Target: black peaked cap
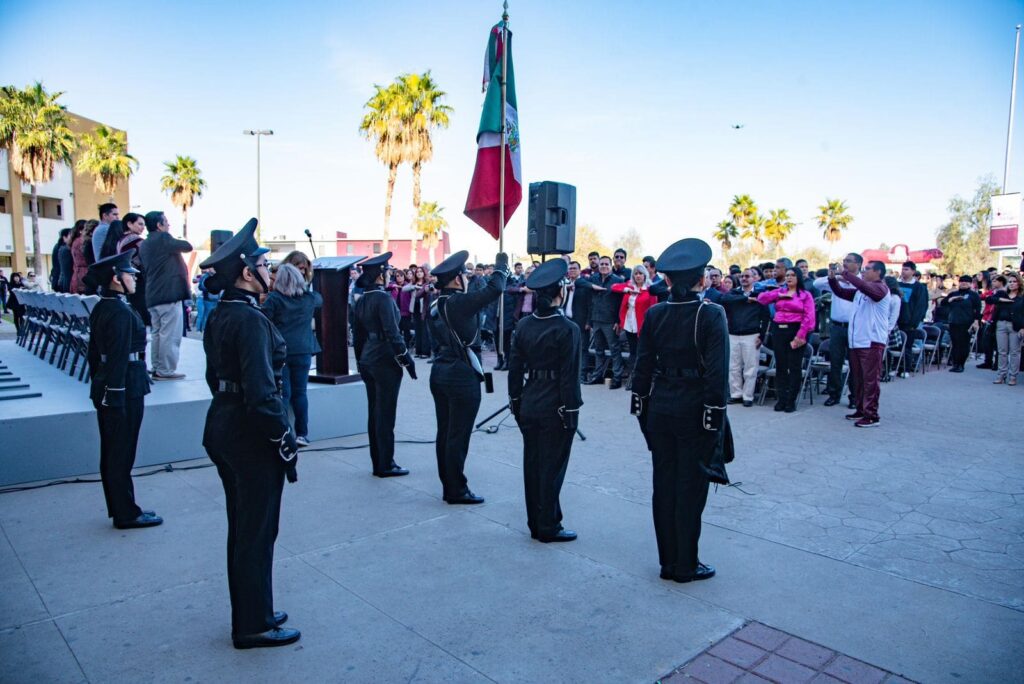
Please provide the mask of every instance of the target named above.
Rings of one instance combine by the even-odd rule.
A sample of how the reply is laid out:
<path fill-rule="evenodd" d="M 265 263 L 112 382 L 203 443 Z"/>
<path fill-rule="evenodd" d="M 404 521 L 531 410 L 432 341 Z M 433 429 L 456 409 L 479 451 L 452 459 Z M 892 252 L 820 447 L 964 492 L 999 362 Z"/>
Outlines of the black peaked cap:
<path fill-rule="evenodd" d="M 568 266 L 564 259 L 559 258 L 554 260 L 545 262 L 536 267 L 525 282 L 525 286 L 531 290 L 538 291 L 559 284 L 566 277 Z"/>
<path fill-rule="evenodd" d="M 251 218 L 241 229 L 210 256 L 199 265 L 201 269 L 211 268 L 220 275 L 237 276 L 245 265 L 245 260 L 257 257 L 270 251 L 269 249 L 259 246 L 255 238 L 255 231 L 258 223 L 256 218 Z"/>
<path fill-rule="evenodd" d="M 116 272 L 134 274 L 139 272 L 131 265 L 132 251 L 128 251 L 117 254 L 99 260 L 88 266 L 88 275 L 96 285 L 104 285 L 110 282 Z"/>
<path fill-rule="evenodd" d="M 464 272 L 466 262 L 469 256 L 469 251 L 462 250 L 453 254 L 436 266 L 431 269 L 431 274 L 435 276 L 440 282 L 446 282 L 455 276 Z"/>

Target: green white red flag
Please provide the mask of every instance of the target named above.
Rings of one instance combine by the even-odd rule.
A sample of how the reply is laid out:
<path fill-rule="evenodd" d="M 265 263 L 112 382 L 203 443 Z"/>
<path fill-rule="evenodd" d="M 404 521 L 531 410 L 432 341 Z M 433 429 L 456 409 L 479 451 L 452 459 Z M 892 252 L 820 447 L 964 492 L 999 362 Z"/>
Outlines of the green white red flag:
<path fill-rule="evenodd" d="M 499 235 L 499 198 L 501 146 L 501 125 L 503 115 L 506 127 L 504 207 L 505 225 L 522 200 L 520 144 L 514 71 L 511 47 L 512 32 L 505 30 L 507 46 L 502 41 L 502 23 L 491 28 L 485 59 L 483 83 L 485 99 L 477 136 L 478 154 L 464 213 L 498 240 Z M 502 113 L 501 92 L 502 53 L 507 49 L 506 80 L 506 105 Z"/>

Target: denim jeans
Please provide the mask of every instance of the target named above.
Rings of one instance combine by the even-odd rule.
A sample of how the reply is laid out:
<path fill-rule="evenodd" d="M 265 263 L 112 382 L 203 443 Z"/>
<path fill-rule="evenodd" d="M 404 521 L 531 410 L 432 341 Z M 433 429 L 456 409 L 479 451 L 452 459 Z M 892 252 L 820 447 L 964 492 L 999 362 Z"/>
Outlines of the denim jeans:
<path fill-rule="evenodd" d="M 294 412 L 294 424 L 296 436 L 308 436 L 308 405 L 307 388 L 309 372 L 311 365 L 311 354 L 288 354 L 282 374 L 282 394 L 283 402 L 286 407 L 290 404 Z"/>

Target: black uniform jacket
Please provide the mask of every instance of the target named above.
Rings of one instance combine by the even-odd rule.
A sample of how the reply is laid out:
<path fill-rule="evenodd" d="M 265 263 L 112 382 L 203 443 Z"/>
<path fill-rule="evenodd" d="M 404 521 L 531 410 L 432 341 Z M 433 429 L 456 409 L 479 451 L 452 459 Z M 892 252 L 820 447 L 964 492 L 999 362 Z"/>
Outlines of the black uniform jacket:
<path fill-rule="evenodd" d="M 982 317 L 982 303 L 979 294 L 972 290 L 961 290 L 957 289 L 946 295 L 945 302 L 948 308 L 948 324 L 969 325 Z"/>
<path fill-rule="evenodd" d="M 580 389 L 580 328 L 567 319 L 559 309 L 546 309 L 529 315 L 518 322 L 512 341 L 509 364 L 508 389 L 510 400 L 521 400 L 520 415 L 527 418 L 538 417 L 557 418 L 560 407 L 568 411 L 577 410 L 583 404 Z M 528 380 L 524 388 L 523 383 L 530 371 L 542 371 L 545 376 Z"/>
<path fill-rule="evenodd" d="M 229 453 L 243 451 L 276 449 L 276 443 L 291 429 L 279 391 L 281 372 L 287 353 L 284 339 L 259 307 L 255 295 L 232 287 L 224 291 L 220 303 L 209 316 L 203 342 L 207 360 L 206 381 L 214 397 L 207 415 L 203 444 L 212 453 Z M 228 391 L 221 391 L 221 381 L 228 383 Z"/>
<path fill-rule="evenodd" d="M 744 335 L 759 334 L 764 340 L 770 321 L 770 312 L 768 307 L 760 304 L 755 299 L 751 299 L 741 288 L 735 288 L 730 293 L 721 294 L 716 302 L 724 307 L 727 315 L 728 329 L 729 334 L 736 335 Z M 756 295 L 755 291 L 750 294 Z"/>
<path fill-rule="evenodd" d="M 146 348 L 146 329 L 138 313 L 128 304 L 123 295 L 102 296 L 90 315 L 90 331 L 88 357 L 91 381 L 90 396 L 94 406 L 123 407 L 126 400 L 143 396 L 150 393 L 150 383 L 144 360 L 130 360 L 130 354 L 144 352 Z"/>
<path fill-rule="evenodd" d="M 480 383 L 474 370 L 465 360 L 458 341 L 453 339 L 446 322 L 446 317 L 462 342 L 479 352 L 480 311 L 490 303 L 500 297 L 506 282 L 506 273 L 495 270 L 490 276 L 484 289 L 469 293 L 455 292 L 451 294 L 442 294 L 431 309 L 429 320 L 430 331 L 435 348 L 435 358 L 431 371 L 431 381 L 454 385 L 471 385 Z"/>
<path fill-rule="evenodd" d="M 369 287 L 355 304 L 353 320 L 353 340 L 357 363 L 361 366 L 367 366 L 391 363 L 397 364 L 396 357 L 406 355 L 407 351 L 403 336 L 399 328 L 400 314 L 392 296 L 376 284 Z"/>
<path fill-rule="evenodd" d="M 671 416 L 688 416 L 707 407 L 724 407 L 728 399 L 729 344 L 727 324 L 724 309 L 718 305 L 698 299 L 695 293 L 689 292 L 682 301 L 669 301 L 655 305 L 647 311 L 640 335 L 632 391 L 642 397 L 650 397 L 650 412 Z"/>

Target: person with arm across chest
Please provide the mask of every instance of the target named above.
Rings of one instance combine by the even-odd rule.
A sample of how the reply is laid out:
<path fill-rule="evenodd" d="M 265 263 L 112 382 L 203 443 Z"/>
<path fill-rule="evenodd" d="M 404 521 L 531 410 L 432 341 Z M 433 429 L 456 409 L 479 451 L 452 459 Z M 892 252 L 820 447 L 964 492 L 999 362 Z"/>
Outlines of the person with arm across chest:
<path fill-rule="evenodd" d="M 438 473 L 443 489 L 443 500 L 450 504 L 483 504 L 484 498 L 476 495 L 469 489 L 464 470 L 474 421 L 481 402 L 480 382 L 484 379 L 479 357 L 480 345 L 480 311 L 499 298 L 505 288 L 508 275 L 508 256 L 502 252 L 497 255 L 494 269 L 484 289 L 469 293 L 465 289 L 464 268 L 469 252 L 461 251 L 454 254 L 433 269 L 441 294 L 432 307 L 429 316 L 430 331 L 435 344 L 435 358 L 431 368 L 430 387 L 435 406 L 437 432 L 435 444 Z"/>
<path fill-rule="evenodd" d="M 540 264 L 526 281 L 526 285 L 536 296 L 537 309 L 519 321 L 512 339 L 508 381 L 510 407 L 523 436 L 523 468 L 527 523 L 533 538 L 543 542 L 567 542 L 576 539 L 576 532 L 563 528 L 559 497 L 578 424 L 578 414 L 582 401 L 580 390 L 580 329 L 561 312 L 567 266 L 563 259 Z"/>

